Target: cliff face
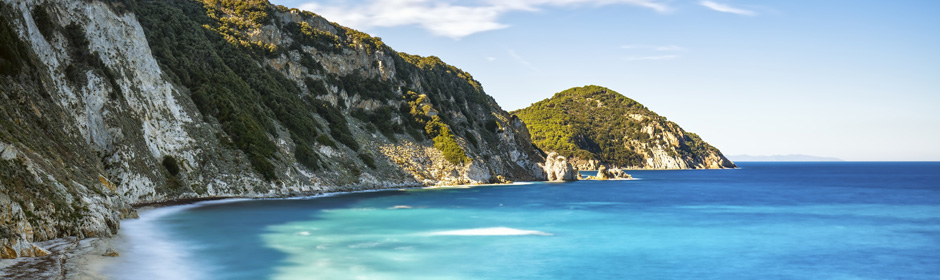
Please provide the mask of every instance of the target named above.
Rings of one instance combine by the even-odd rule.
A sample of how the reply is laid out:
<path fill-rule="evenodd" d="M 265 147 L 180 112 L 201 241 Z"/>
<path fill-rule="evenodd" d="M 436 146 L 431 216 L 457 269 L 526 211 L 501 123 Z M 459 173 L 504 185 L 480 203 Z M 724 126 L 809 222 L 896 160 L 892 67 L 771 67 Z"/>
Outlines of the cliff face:
<path fill-rule="evenodd" d="M 697 135 L 685 131 L 676 124 L 649 110 L 642 105 L 607 88 L 596 86 L 587 86 L 558 92 L 551 98 L 533 104 L 529 107 L 512 112 L 530 126 L 533 142 L 542 150 L 555 151 L 568 158 L 572 165 L 579 170 L 596 170 L 602 165 L 639 169 L 674 169 L 735 168 L 734 164 L 722 155 L 718 149 L 706 143 Z"/>
<path fill-rule="evenodd" d="M 525 124 L 503 111 L 470 75 L 433 57 L 419 57 L 396 52 L 376 38 L 332 23 L 312 13 L 272 6 L 265 1 L 135 1 L 0 0 L 0 252 L 4 259 L 45 253 L 29 243 L 65 236 L 107 236 L 118 231 L 120 219 L 136 215 L 130 205 L 175 199 L 230 196 L 269 197 L 406 186 L 500 182 L 504 180 L 542 180 L 546 175 L 537 163 L 545 159 L 531 144 Z"/>

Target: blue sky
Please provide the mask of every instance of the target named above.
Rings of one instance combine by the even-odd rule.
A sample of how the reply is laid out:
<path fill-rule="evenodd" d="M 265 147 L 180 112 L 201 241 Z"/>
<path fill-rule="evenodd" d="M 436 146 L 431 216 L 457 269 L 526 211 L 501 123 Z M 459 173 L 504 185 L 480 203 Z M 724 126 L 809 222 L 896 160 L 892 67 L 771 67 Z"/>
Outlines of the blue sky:
<path fill-rule="evenodd" d="M 606 86 L 640 102 L 721 149 L 727 155 L 808 154 L 854 160 L 940 160 L 940 1 L 924 0 L 895 1 L 819 0 L 471 0 L 449 1 L 411 0 L 363 0 L 359 1 L 313 0 L 272 0 L 277 4 L 309 10 L 336 22 L 377 36 L 397 51 L 427 56 L 432 54 L 472 74 L 506 111 L 522 108 L 570 87 L 592 84 Z"/>

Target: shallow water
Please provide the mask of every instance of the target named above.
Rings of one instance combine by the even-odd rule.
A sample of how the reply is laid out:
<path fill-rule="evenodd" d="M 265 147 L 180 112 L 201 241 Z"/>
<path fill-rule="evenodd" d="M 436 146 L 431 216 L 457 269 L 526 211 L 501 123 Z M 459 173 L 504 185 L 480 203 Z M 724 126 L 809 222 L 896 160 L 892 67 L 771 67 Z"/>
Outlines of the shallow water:
<path fill-rule="evenodd" d="M 141 220 L 124 222 L 121 233 L 133 244 L 109 273 L 119 279 L 225 279 L 838 279 L 940 279 L 940 163 L 742 163 L 739 170 L 632 171 L 635 181 L 590 181 L 443 189 L 420 189 L 340 195 L 313 199 L 242 201 L 160 209 L 144 214 Z"/>

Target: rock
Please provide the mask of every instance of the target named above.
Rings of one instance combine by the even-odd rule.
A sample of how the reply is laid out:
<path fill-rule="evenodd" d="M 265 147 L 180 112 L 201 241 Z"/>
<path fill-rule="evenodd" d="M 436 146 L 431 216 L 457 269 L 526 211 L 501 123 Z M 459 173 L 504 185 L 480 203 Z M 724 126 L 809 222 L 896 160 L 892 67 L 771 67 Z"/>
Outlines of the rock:
<path fill-rule="evenodd" d="M 18 253 L 10 246 L 5 245 L 1 248 L 0 249 L 0 258 L 5 259 L 13 259 L 18 257 Z"/>
<path fill-rule="evenodd" d="M 39 257 L 49 255 L 49 251 L 48 251 L 29 242 L 15 239 L 6 239 L 4 240 L 0 240 L 0 259 L 14 259 L 20 257 Z"/>
<path fill-rule="evenodd" d="M 119 255 L 118 251 L 117 253 L 113 248 L 108 248 L 104 254 L 102 254 L 102 256 L 111 257 L 118 257 Z"/>
<path fill-rule="evenodd" d="M 625 173 L 622 169 L 618 168 L 613 168 L 608 170 L 609 175 L 613 178 L 618 179 L 630 179 L 633 177 L 629 174 Z"/>
<path fill-rule="evenodd" d="M 599 161 L 591 159 L 581 159 L 577 157 L 569 157 L 568 160 L 576 170 L 597 170 L 600 163 Z"/>
<path fill-rule="evenodd" d="M 491 182 L 494 178 L 492 178 L 491 173 L 489 169 L 481 159 L 472 163 L 466 172 L 467 176 L 465 177 L 472 183 L 487 183 Z"/>
<path fill-rule="evenodd" d="M 546 162 L 542 166 L 547 174 L 547 180 L 552 181 L 576 181 L 578 174 L 573 168 L 570 163 L 568 163 L 565 157 L 561 156 L 556 152 L 550 152 L 546 158 Z"/>
<path fill-rule="evenodd" d="M 614 168 L 608 169 L 605 165 L 600 165 L 597 170 L 597 176 L 589 176 L 586 180 L 599 180 L 622 179 L 629 179 L 633 176 L 625 173 L 622 169 L 618 168 Z"/>
<path fill-rule="evenodd" d="M 598 180 L 605 180 L 610 179 L 611 176 L 609 174 L 606 166 L 602 165 L 600 165 L 597 170 L 598 172 L 596 176 Z"/>

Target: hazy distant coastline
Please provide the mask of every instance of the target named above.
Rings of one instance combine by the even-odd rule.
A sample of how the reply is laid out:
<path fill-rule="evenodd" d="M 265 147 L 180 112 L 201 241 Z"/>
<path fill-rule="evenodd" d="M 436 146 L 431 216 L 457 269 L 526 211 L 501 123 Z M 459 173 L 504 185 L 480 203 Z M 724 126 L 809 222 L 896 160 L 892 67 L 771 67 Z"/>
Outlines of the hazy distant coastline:
<path fill-rule="evenodd" d="M 845 161 L 839 158 L 831 157 L 823 157 L 807 155 L 795 154 L 791 154 L 789 155 L 775 155 L 763 156 L 741 155 L 736 155 L 728 156 L 729 159 L 736 162 L 759 161 Z"/>

